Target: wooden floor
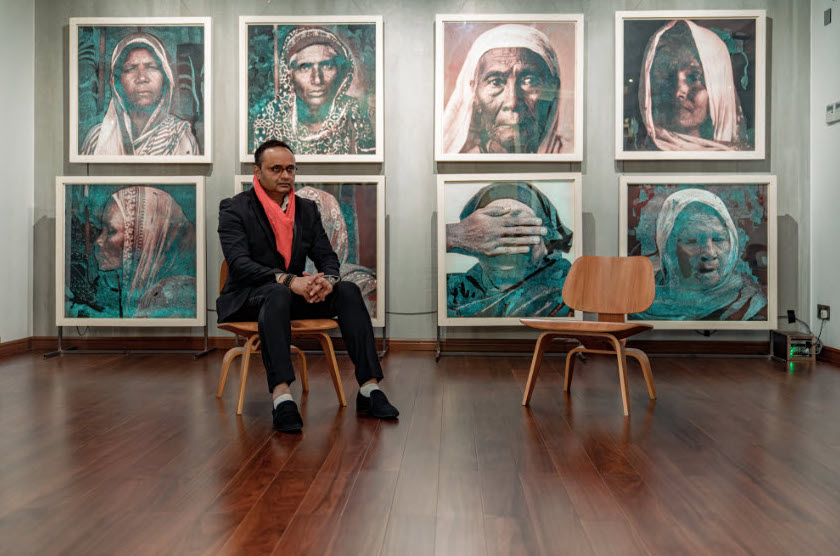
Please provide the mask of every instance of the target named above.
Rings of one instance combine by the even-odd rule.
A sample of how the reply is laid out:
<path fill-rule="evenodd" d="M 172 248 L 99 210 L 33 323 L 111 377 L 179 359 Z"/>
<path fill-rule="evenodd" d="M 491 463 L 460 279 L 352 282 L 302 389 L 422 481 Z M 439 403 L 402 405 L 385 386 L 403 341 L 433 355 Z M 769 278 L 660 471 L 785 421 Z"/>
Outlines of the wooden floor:
<path fill-rule="evenodd" d="M 524 358 L 446 356 L 436 365 L 431 354 L 401 352 L 385 357 L 386 391 L 403 414 L 396 424 L 359 417 L 353 412 L 356 390 L 348 358 L 340 356 L 349 408 L 339 409 L 321 356 L 310 357 L 311 393 L 301 398 L 299 382 L 293 388 L 306 425 L 301 436 L 272 433 L 269 400 L 261 365 L 251 372 L 242 418 L 235 417 L 236 372 L 221 402 L 214 397 L 221 352 L 196 362 L 188 355 L 83 355 L 44 360 L 36 353 L 0 360 L 0 553 L 12 555 L 316 554 L 365 555 L 661 554 L 768 555 L 838 554 L 840 531 L 840 369 L 821 364 L 789 368 L 767 360 L 658 358 L 652 360 L 659 400 L 650 404 L 638 367 L 631 363 L 631 418 L 622 417 L 616 366 L 610 358 L 593 357 L 578 367 L 571 397 L 562 394 L 561 358 L 547 358 L 529 410 L 520 406 L 529 360 Z"/>

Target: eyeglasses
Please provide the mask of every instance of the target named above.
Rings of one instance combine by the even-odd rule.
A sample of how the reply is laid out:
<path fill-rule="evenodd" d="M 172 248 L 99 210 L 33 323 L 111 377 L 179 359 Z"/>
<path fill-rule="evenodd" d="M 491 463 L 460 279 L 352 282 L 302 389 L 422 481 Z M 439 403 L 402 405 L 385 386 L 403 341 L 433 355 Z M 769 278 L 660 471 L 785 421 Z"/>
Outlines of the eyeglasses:
<path fill-rule="evenodd" d="M 295 174 L 297 169 L 296 165 L 283 166 L 277 165 L 269 168 L 270 171 L 274 173 L 281 174 L 285 172 L 289 174 Z"/>

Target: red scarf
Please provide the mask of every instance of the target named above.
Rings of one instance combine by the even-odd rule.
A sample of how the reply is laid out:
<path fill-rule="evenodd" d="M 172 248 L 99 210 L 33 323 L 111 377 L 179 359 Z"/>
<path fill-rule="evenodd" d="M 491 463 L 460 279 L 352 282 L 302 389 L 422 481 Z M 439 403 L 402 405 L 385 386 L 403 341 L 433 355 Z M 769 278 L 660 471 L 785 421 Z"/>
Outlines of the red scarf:
<path fill-rule="evenodd" d="M 271 199 L 264 190 L 256 176 L 253 180 L 253 187 L 262 206 L 267 216 L 275 237 L 277 251 L 283 257 L 287 270 L 290 265 L 295 211 L 295 203 L 294 186 L 292 185 L 289 193 L 287 209 L 284 213 L 280 205 Z"/>

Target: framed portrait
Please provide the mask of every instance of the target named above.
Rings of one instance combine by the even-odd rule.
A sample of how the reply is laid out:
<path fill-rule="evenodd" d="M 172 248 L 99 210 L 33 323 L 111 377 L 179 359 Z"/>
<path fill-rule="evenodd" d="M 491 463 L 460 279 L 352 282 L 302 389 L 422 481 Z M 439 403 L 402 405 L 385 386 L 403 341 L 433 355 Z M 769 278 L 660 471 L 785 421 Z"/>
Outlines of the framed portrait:
<path fill-rule="evenodd" d="M 633 175 L 620 177 L 620 256 L 648 256 L 653 264 L 656 281 L 656 297 L 651 307 L 643 313 L 628 316 L 628 321 L 644 321 L 660 329 L 774 329 L 777 324 L 776 176 L 767 175 L 737 175 Z"/>
<path fill-rule="evenodd" d="M 56 325 L 61 326 L 204 326 L 206 322 L 206 296 L 204 190 L 204 176 L 130 177 L 78 176 L 60 177 L 56 177 Z"/>
<path fill-rule="evenodd" d="M 438 326 L 465 326 L 520 325 L 519 319 L 526 317 L 556 318 L 560 320 L 578 320 L 582 317 L 563 302 L 562 289 L 572 262 L 582 254 L 581 173 L 527 173 L 523 174 L 468 174 L 438 175 L 437 257 L 438 263 Z"/>
<path fill-rule="evenodd" d="M 766 15 L 765 10 L 708 10 L 704 11 L 650 11 L 616 12 L 616 158 L 638 160 L 687 159 L 728 160 L 761 159 L 765 157 Z"/>
<path fill-rule="evenodd" d="M 435 104 L 435 157 L 438 161 L 582 161 L 583 83 L 583 15 L 538 14 L 526 15 L 462 15 L 436 15 Z"/>
<path fill-rule="evenodd" d="M 71 18 L 69 26 L 70 123 L 69 160 L 75 163 L 210 163 L 212 106 L 211 99 L 211 26 L 209 17 L 153 18 Z"/>
<path fill-rule="evenodd" d="M 374 327 L 384 327 L 385 320 L 385 176 L 298 176 L 295 180 L 295 195 L 312 200 L 317 204 L 325 231 L 339 260 L 341 279 L 355 283 L 360 289 Z M 234 178 L 235 194 L 253 188 L 253 175 L 239 175 Z M 317 272 L 313 262 L 307 258 L 306 271 L 312 274 Z"/>
<path fill-rule="evenodd" d="M 240 157 L 242 163 L 252 163 L 256 146 L 269 139 L 280 139 L 290 144 L 299 162 L 382 162 L 384 154 L 382 16 L 279 17 L 244 17 L 240 20 L 239 81 L 240 115 L 239 119 Z"/>

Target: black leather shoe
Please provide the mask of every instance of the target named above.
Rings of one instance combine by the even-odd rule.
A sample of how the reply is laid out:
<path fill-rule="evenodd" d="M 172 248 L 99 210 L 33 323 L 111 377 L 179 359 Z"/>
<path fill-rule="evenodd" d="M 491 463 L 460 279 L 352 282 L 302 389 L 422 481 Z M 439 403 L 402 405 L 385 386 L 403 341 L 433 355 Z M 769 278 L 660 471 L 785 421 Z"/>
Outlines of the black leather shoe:
<path fill-rule="evenodd" d="M 302 420 L 295 402 L 291 400 L 287 400 L 280 403 L 277 407 L 273 409 L 273 426 L 275 430 L 286 433 L 300 433 L 303 425 Z"/>
<path fill-rule="evenodd" d="M 369 398 L 365 397 L 359 392 L 356 399 L 356 408 L 357 412 L 365 412 L 374 417 L 382 419 L 396 419 L 400 412 L 389 402 L 385 394 L 380 390 L 372 390 Z"/>

